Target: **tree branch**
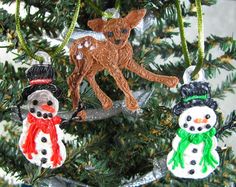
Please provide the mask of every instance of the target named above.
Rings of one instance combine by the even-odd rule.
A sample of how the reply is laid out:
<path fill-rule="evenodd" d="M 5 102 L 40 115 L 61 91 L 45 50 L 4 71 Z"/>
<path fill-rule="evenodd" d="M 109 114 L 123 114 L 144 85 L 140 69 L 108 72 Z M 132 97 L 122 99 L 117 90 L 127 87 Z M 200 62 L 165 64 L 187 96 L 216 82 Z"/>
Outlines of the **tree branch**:
<path fill-rule="evenodd" d="M 147 184 L 154 181 L 159 179 L 163 177 L 166 173 L 168 169 L 166 163 L 166 157 L 164 157 L 159 160 L 154 160 L 153 165 L 154 165 L 153 170 L 142 176 L 138 178 L 131 181 L 132 182 L 128 182 L 125 184 L 121 186 L 123 187 L 136 187 Z"/>
<path fill-rule="evenodd" d="M 129 111 L 126 107 L 123 99 L 119 101 L 114 101 L 113 106 L 110 110 L 107 111 L 101 108 L 95 109 L 89 109 L 85 110 L 85 111 L 87 115 L 85 120 L 82 121 L 85 121 L 93 121 L 105 119 L 115 116 L 121 113 L 135 117 L 139 116 L 140 114 L 140 110 L 133 112 Z M 150 91 L 143 90 L 137 91 L 133 93 L 134 97 L 136 98 L 138 102 L 140 107 L 144 107 L 150 98 L 153 93 L 154 89 Z M 20 119 L 18 115 L 18 108 L 16 107 L 11 107 L 11 119 L 14 121 L 21 123 Z M 62 111 L 57 114 L 63 118 L 65 122 L 70 119 L 74 112 L 75 111 Z M 21 108 L 22 118 L 25 119 L 28 112 L 28 110 L 25 106 Z M 71 120 L 75 121 L 80 122 L 81 120 L 77 117 L 76 117 Z"/>
<path fill-rule="evenodd" d="M 226 123 L 228 124 L 220 128 L 217 132 L 216 136 L 218 139 L 220 135 L 225 131 L 236 127 L 236 113 L 234 110 L 230 117 L 228 122 Z"/>

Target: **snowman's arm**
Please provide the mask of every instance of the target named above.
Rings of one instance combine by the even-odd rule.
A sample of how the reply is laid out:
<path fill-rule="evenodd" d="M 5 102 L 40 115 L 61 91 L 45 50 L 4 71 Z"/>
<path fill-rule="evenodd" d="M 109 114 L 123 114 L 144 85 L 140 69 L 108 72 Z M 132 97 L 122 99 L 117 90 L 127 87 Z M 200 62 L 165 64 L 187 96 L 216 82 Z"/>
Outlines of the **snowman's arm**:
<path fill-rule="evenodd" d="M 218 144 L 217 139 L 214 135 L 212 138 L 212 140 L 213 144 L 212 149 L 216 149 L 216 148 Z"/>
<path fill-rule="evenodd" d="M 79 101 L 78 106 L 75 112 L 73 113 L 72 114 L 70 118 L 68 119 L 62 119 L 60 126 L 61 129 L 64 129 L 67 125 L 71 123 L 76 116 L 77 118 L 77 114 L 82 111 L 86 109 L 85 108 L 82 102 L 80 102 Z"/>
<path fill-rule="evenodd" d="M 20 106 L 21 105 L 17 105 L 17 110 L 20 121 L 23 122 L 23 119 Z"/>
<path fill-rule="evenodd" d="M 177 133 L 176 135 L 172 142 L 172 148 L 176 151 L 178 149 L 179 143 L 181 140 L 181 139 L 178 135 Z"/>

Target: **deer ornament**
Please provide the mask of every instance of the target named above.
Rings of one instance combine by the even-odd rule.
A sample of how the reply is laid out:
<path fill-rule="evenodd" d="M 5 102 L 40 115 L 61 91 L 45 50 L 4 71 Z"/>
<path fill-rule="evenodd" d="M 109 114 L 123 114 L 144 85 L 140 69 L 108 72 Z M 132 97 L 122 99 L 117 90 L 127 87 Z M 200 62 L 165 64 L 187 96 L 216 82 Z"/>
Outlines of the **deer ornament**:
<path fill-rule="evenodd" d="M 132 94 L 128 84 L 122 73 L 122 69 L 127 69 L 132 72 L 147 80 L 162 83 L 169 87 L 174 87 L 179 83 L 178 77 L 158 75 L 151 72 L 145 69 L 134 61 L 132 57 L 133 53 L 131 44 L 127 41 L 130 35 L 130 31 L 140 22 L 145 15 L 146 11 L 145 9 L 131 11 L 125 18 L 114 18 L 106 21 L 100 18 L 88 21 L 88 25 L 94 32 L 101 32 L 105 35 L 106 41 L 100 41 L 90 36 L 88 36 L 75 40 L 70 47 L 70 60 L 75 66 L 73 73 L 68 77 L 69 92 L 72 98 L 73 108 L 75 109 L 80 99 L 80 85 L 84 77 L 89 82 L 97 97 L 100 101 L 104 109 L 107 110 L 113 106 L 113 102 L 100 88 L 95 79 L 95 75 L 100 71 L 106 69 L 115 80 L 117 85 L 123 92 L 125 96 L 125 104 L 129 110 L 134 111 L 139 108 L 138 103 Z"/>

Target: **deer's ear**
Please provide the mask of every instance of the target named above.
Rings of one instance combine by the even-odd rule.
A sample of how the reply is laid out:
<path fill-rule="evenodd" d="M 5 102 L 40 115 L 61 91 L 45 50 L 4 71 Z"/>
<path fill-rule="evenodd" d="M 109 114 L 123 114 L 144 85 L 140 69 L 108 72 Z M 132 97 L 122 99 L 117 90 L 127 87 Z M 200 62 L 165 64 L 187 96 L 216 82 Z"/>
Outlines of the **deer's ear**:
<path fill-rule="evenodd" d="M 105 22 L 105 21 L 100 18 L 96 19 L 90 20 L 88 22 L 88 26 L 94 31 L 98 32 L 102 32 Z"/>
<path fill-rule="evenodd" d="M 139 24 L 139 23 L 145 15 L 146 13 L 146 9 L 141 9 L 139 10 L 134 10 L 129 13 L 125 18 L 127 23 L 132 27 L 130 28 L 133 28 Z"/>

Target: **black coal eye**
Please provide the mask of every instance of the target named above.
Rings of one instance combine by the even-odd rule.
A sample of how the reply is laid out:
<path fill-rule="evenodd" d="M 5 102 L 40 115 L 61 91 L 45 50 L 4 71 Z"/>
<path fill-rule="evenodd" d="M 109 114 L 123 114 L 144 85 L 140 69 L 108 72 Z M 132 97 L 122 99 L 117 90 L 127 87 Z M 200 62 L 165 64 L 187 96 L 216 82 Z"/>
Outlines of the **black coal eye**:
<path fill-rule="evenodd" d="M 204 117 L 207 119 L 211 118 L 210 117 L 210 115 L 208 114 Z"/>
<path fill-rule="evenodd" d="M 121 29 L 121 33 L 125 34 L 128 33 L 128 29 Z"/>
<path fill-rule="evenodd" d="M 47 103 L 48 106 L 49 104 L 49 106 L 53 104 L 51 100 L 50 99 Z"/>
<path fill-rule="evenodd" d="M 32 101 L 33 105 L 37 105 L 38 103 L 38 101 L 36 100 L 34 100 Z"/>
<path fill-rule="evenodd" d="M 191 119 L 191 116 L 187 116 L 187 121 L 191 121 L 192 117 Z"/>
<path fill-rule="evenodd" d="M 107 33 L 108 38 L 109 37 L 113 37 L 114 35 L 114 33 L 110 31 L 108 32 Z"/>

